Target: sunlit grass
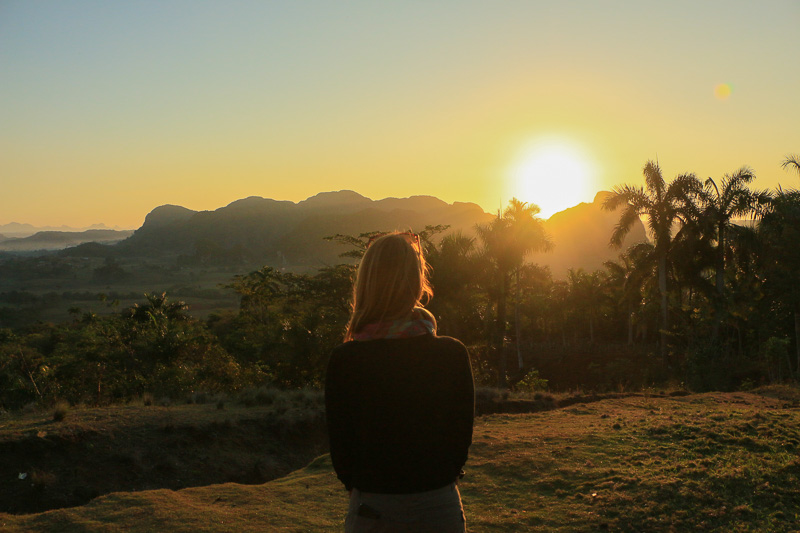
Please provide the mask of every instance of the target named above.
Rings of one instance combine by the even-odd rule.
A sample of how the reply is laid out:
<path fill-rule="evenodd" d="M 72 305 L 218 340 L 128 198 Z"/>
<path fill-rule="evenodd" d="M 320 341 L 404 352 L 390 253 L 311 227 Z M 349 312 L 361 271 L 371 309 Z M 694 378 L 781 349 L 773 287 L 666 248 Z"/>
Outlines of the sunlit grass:
<path fill-rule="evenodd" d="M 765 389 L 762 395 L 747 393 L 710 394 L 686 396 L 634 396 L 573 405 L 541 413 L 492 415 L 478 419 L 467 474 L 461 486 L 470 531 L 507 531 L 796 531 L 800 525 L 800 457 L 800 413 L 794 389 Z M 0 515 L 0 527 L 12 531 L 272 531 L 341 531 L 347 496 L 332 472 L 328 457 L 323 455 L 305 468 L 279 480 L 255 486 L 228 484 L 172 491 L 165 490 L 104 495 L 82 507 L 26 516 Z"/>

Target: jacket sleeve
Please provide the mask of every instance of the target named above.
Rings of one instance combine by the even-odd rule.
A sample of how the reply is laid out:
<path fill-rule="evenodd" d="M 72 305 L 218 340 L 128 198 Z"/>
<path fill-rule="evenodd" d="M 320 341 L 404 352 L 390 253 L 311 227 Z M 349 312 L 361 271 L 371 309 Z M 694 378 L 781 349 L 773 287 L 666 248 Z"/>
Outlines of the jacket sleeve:
<path fill-rule="evenodd" d="M 329 447 L 332 463 L 338 478 L 345 486 L 348 491 L 352 489 L 354 457 L 354 444 L 353 440 L 354 430 L 352 426 L 353 420 L 353 415 L 350 404 L 352 388 L 348 386 L 343 366 L 342 355 L 334 350 L 330 358 L 327 371 L 325 385 L 325 395 L 326 417 L 329 439 Z"/>

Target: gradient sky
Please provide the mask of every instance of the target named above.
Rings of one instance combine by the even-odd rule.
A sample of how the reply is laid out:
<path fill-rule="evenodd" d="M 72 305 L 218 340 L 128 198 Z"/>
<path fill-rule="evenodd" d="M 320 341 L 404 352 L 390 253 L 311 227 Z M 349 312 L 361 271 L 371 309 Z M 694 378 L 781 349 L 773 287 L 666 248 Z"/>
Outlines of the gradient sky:
<path fill-rule="evenodd" d="M 198 210 L 217 208 L 251 195 L 298 201 L 321 191 L 351 189 L 375 199 L 428 193 L 449 202 L 470 200 L 493 212 L 514 195 L 536 204 L 536 183 L 522 192 L 509 176 L 521 150 L 541 139 L 558 139 L 578 152 L 591 169 L 594 182 L 581 192 L 566 183 L 564 189 L 590 202 L 595 192 L 622 183 L 642 183 L 641 167 L 657 156 L 668 179 L 684 171 L 715 178 L 749 164 L 758 174 L 757 187 L 800 186 L 800 177 L 780 168 L 784 156 L 800 152 L 800 4 L 797 0 L 725 1 L 405 1 L 401 2 L 225 1 L 0 1 L 0 222 L 82 226 L 97 223 L 135 228 L 155 206 L 170 203 Z M 541 187 L 560 183 L 556 174 Z"/>

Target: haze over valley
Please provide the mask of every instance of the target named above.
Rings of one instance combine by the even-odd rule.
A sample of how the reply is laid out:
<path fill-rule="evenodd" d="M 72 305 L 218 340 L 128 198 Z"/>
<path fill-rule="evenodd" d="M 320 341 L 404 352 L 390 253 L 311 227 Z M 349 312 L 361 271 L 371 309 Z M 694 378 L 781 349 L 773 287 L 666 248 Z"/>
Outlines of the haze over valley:
<path fill-rule="evenodd" d="M 109 300 L 131 305 L 146 292 L 165 292 L 188 301 L 191 313 L 201 317 L 222 309 L 234 309 L 238 303 L 232 291 L 223 287 L 232 277 L 267 265 L 286 271 L 306 272 L 352 260 L 340 257 L 347 249 L 324 238 L 335 234 L 354 235 L 375 231 L 407 230 L 422 231 L 427 226 L 449 226 L 435 240 L 457 231 L 474 238 L 476 226 L 494 218 L 476 204 L 456 202 L 450 204 L 429 195 L 373 200 L 352 191 L 324 192 L 297 203 L 256 197 L 243 198 L 213 211 L 195 211 L 175 205 L 164 205 L 151 210 L 142 226 L 134 231 L 90 230 L 79 232 L 39 232 L 27 237 L 0 241 L 0 313 L 5 305 L 8 326 L 36 318 L 60 321 L 69 319 L 67 309 L 75 307 L 105 314 L 114 310 L 97 295 L 113 295 Z M 555 278 L 564 278 L 569 268 L 591 271 L 601 268 L 604 261 L 616 259 L 619 250 L 611 248 L 608 240 L 619 215 L 601 210 L 600 203 L 605 193 L 600 192 L 594 203 L 583 203 L 553 215 L 544 224 L 555 246 L 550 252 L 531 255 L 530 261 L 550 268 Z M 647 240 L 640 222 L 626 239 L 626 245 Z M 11 308 L 22 305 L 21 313 L 12 313 Z"/>

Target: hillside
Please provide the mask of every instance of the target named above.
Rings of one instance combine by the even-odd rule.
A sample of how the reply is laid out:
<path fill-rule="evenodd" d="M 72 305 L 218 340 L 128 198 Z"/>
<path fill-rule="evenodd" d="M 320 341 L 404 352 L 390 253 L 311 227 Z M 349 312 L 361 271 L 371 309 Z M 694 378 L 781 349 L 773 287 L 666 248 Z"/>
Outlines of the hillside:
<path fill-rule="evenodd" d="M 799 397 L 796 389 L 777 388 L 751 393 L 712 393 L 677 397 L 640 395 L 581 404 L 542 413 L 483 416 L 477 422 L 466 475 L 461 486 L 470 531 L 631 531 L 796 531 L 800 525 L 800 494 L 796 489 L 800 476 L 800 420 Z M 346 507 L 346 495 L 334 475 L 326 455 L 286 477 L 259 485 L 222 484 L 173 491 L 166 489 L 102 496 L 83 506 L 30 515 L 0 514 L 0 529 L 11 532 L 58 531 L 340 531 Z"/>
<path fill-rule="evenodd" d="M 583 203 L 554 214 L 546 221 L 545 225 L 555 246 L 553 253 L 536 255 L 533 260 L 540 264 L 549 266 L 555 278 L 566 278 L 567 269 L 583 268 L 588 273 L 602 268 L 605 261 L 616 259 L 619 253 L 633 244 L 647 241 L 644 225 L 640 222 L 634 225 L 618 250 L 609 246 L 610 237 L 619 219 L 619 211 L 610 212 L 602 209 L 602 202 L 611 193 L 600 191 L 595 197 L 592 203 Z"/>
<path fill-rule="evenodd" d="M 420 231 L 427 225 L 449 225 L 451 231 L 459 230 L 471 236 L 476 225 L 486 223 L 493 217 L 475 204 L 458 202 L 451 204 L 430 196 L 418 196 L 372 200 L 352 191 L 323 192 L 298 203 L 254 197 L 239 200 L 214 211 L 196 212 L 182 207 L 169 205 L 158 207 L 148 214 L 143 225 L 132 236 L 113 248 L 116 253 L 128 256 L 184 256 L 184 264 L 201 263 L 226 264 L 249 263 L 301 269 L 340 263 L 341 246 L 322 239 L 336 233 L 354 235 L 371 231 L 389 231 L 395 229 Z M 619 250 L 609 248 L 608 243 L 619 213 L 603 211 L 600 206 L 604 193 L 599 193 L 593 203 L 579 205 L 552 216 L 545 224 L 555 244 L 553 252 L 532 257 L 533 261 L 550 266 L 556 277 L 563 277 L 569 267 L 590 270 L 601 268 L 604 261 L 617 258 Z M 644 227 L 638 222 L 632 229 L 622 248 L 646 239 Z"/>
<path fill-rule="evenodd" d="M 485 222 L 492 217 L 475 204 L 457 202 L 452 205 L 430 196 L 414 196 L 407 198 L 390 198 L 374 201 L 352 191 L 323 192 L 298 203 L 255 197 L 245 198 L 213 211 L 196 212 L 177 206 L 160 206 L 148 214 L 143 225 L 129 238 L 115 247 L 119 253 L 130 256 L 181 254 L 196 262 L 243 262 L 293 268 L 317 267 L 340 262 L 341 246 L 324 241 L 324 237 L 338 233 L 353 234 L 378 230 L 411 229 L 419 232 L 427 225 L 448 224 L 454 229 L 471 231 L 475 224 Z"/>
<path fill-rule="evenodd" d="M 101 229 L 82 231 L 44 231 L 22 238 L 0 236 L 0 251 L 25 252 L 44 250 L 59 250 L 62 257 L 103 257 L 161 259 L 184 266 L 200 266 L 209 265 L 251 268 L 262 265 L 303 270 L 339 263 L 342 250 L 339 244 L 323 241 L 324 237 L 339 233 L 353 235 L 372 231 L 409 230 L 420 231 L 428 225 L 449 225 L 451 230 L 473 235 L 475 226 L 490 221 L 494 215 L 484 212 L 477 204 L 460 202 L 449 204 L 432 196 L 418 196 L 372 200 L 353 191 L 322 192 L 298 203 L 258 197 L 243 198 L 213 211 L 196 211 L 175 205 L 163 205 L 151 210 L 140 228 L 132 232 Z M 618 219 L 618 213 L 601 210 L 602 199 L 609 193 L 599 192 L 593 203 L 583 203 L 553 215 L 544 223 L 555 246 L 550 253 L 533 255 L 529 260 L 550 267 L 555 278 L 564 278 L 569 267 L 591 271 L 601 268 L 604 261 L 616 259 L 621 250 L 608 247 L 609 238 Z M 645 227 L 638 221 L 623 244 L 622 250 L 634 243 L 646 240 Z M 10 229 L 19 229 L 17 225 L 8 225 Z"/>

